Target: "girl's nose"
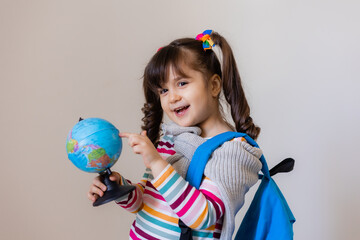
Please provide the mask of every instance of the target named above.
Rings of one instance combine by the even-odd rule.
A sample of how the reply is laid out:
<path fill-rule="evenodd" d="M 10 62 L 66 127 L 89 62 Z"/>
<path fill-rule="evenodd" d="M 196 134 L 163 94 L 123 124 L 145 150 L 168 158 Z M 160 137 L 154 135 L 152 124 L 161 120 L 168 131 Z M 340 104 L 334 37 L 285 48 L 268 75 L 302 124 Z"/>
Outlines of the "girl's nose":
<path fill-rule="evenodd" d="M 173 103 L 174 103 L 180 100 L 181 98 L 181 96 L 180 95 L 175 92 L 177 91 L 173 91 L 171 92 L 170 93 L 170 102 Z"/>

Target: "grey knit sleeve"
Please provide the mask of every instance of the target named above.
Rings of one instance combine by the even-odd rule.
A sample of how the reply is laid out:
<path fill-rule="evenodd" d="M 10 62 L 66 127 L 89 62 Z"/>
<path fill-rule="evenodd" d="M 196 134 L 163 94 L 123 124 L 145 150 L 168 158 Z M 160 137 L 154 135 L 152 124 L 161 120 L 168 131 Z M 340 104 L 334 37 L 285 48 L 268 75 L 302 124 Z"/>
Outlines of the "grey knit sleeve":
<path fill-rule="evenodd" d="M 261 150 L 253 147 L 246 142 L 234 141 L 230 141 L 223 144 L 221 147 L 214 151 L 212 156 L 206 166 L 204 174 L 215 182 L 218 186 L 226 209 L 221 237 L 221 239 L 230 239 L 234 230 L 235 222 L 235 216 L 239 209 L 243 206 L 246 192 L 258 181 L 258 173 L 261 169 L 262 165 L 259 159 L 262 154 Z"/>

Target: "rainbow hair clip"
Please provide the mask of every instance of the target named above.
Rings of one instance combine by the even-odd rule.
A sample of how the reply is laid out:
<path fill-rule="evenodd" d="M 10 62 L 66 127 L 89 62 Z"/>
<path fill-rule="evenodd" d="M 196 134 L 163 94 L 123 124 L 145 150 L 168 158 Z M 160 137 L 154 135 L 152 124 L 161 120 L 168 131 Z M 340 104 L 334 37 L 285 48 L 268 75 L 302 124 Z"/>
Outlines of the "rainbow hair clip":
<path fill-rule="evenodd" d="M 212 30 L 205 30 L 203 33 L 199 34 L 196 36 L 196 40 L 201 40 L 203 43 L 203 48 L 205 52 L 207 50 L 210 49 L 215 46 L 215 45 L 211 38 L 210 37 L 210 36 L 212 32 Z"/>

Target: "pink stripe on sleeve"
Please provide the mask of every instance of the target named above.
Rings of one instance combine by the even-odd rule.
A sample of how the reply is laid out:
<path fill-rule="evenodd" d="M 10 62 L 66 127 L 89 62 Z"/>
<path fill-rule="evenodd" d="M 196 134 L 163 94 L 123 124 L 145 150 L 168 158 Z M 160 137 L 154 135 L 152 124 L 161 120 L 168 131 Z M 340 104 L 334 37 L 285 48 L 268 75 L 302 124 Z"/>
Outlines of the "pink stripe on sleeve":
<path fill-rule="evenodd" d="M 174 155 L 176 152 L 174 150 L 170 150 L 162 148 L 158 148 L 157 151 L 160 153 L 166 153 L 164 154 Z"/>
<path fill-rule="evenodd" d="M 193 194 L 189 200 L 182 209 L 178 212 L 177 213 L 178 216 L 181 217 L 188 211 L 196 200 L 200 193 L 200 191 L 196 190 L 195 190 Z"/>
<path fill-rule="evenodd" d="M 223 213 L 225 209 L 225 208 L 224 204 L 222 200 L 212 193 L 206 190 L 201 190 L 201 192 L 205 195 L 207 199 L 209 198 L 213 200 L 218 204 L 219 204 L 222 211 Z"/>

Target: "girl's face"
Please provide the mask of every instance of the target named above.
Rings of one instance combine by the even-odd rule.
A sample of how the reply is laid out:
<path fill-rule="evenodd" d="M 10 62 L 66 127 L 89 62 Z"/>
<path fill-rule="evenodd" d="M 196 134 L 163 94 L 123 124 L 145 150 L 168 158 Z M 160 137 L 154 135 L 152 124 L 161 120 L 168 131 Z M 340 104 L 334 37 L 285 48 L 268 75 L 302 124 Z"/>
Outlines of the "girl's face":
<path fill-rule="evenodd" d="M 183 127 L 198 126 L 203 130 L 203 128 L 210 126 L 212 121 L 218 119 L 221 115 L 218 107 L 218 91 L 214 91 L 214 87 L 211 80 L 205 79 L 203 74 L 190 68 L 184 64 L 182 70 L 187 77 L 179 76 L 172 67 L 170 67 L 169 75 L 167 81 L 159 90 L 160 100 L 162 108 L 170 120 Z"/>

